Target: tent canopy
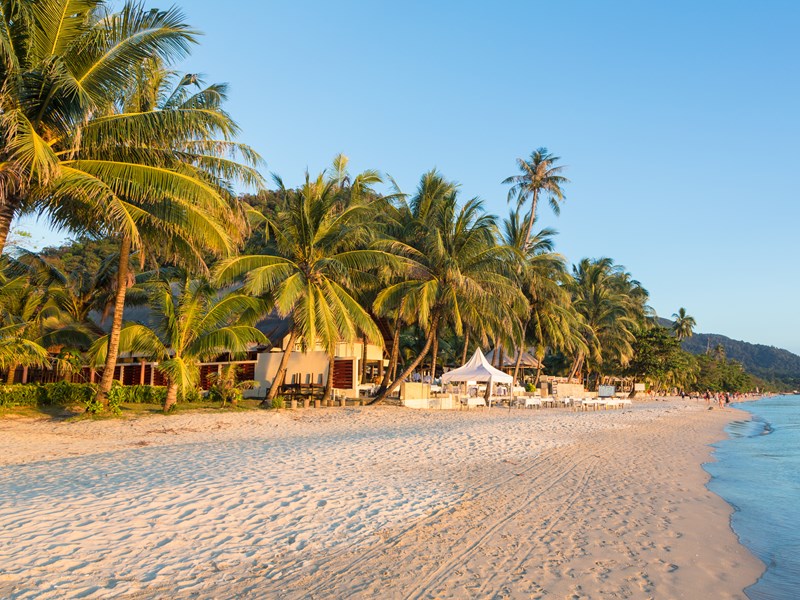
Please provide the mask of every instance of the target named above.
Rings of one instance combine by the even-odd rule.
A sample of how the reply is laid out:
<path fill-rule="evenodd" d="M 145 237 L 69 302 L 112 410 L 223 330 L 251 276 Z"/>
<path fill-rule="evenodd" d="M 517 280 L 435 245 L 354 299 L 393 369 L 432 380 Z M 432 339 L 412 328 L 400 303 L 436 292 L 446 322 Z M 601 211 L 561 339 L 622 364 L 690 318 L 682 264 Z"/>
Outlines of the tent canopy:
<path fill-rule="evenodd" d="M 487 361 L 480 348 L 477 348 L 471 359 L 464 365 L 456 369 L 447 372 L 442 375 L 442 383 L 474 381 L 477 382 L 512 383 L 513 377 L 495 368 Z"/>

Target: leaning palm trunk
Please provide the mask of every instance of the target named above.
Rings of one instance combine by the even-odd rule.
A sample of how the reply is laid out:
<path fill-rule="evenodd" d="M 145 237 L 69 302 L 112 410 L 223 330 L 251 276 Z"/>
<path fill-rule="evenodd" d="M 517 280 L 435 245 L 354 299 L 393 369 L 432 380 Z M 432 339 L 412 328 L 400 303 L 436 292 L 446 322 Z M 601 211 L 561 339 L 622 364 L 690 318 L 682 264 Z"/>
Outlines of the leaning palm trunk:
<path fill-rule="evenodd" d="M 284 381 L 287 370 L 288 362 L 290 356 L 293 350 L 296 337 L 296 331 L 292 328 L 288 342 L 278 367 L 278 370 L 265 400 L 270 401 L 276 397 Z"/>
<path fill-rule="evenodd" d="M 463 365 L 466 363 L 470 338 L 470 331 L 467 327 L 465 334 L 464 347 L 463 347 L 461 364 Z"/>
<path fill-rule="evenodd" d="M 537 367 L 535 379 L 534 384 L 535 387 L 538 387 L 541 374 L 542 366 L 541 361 L 538 357 L 537 360 Z"/>
<path fill-rule="evenodd" d="M 517 385 L 519 372 L 522 358 L 522 348 L 517 348 L 517 357 L 515 363 L 512 386 Z"/>
<path fill-rule="evenodd" d="M 438 343 L 439 339 L 437 334 L 434 335 L 432 346 L 431 371 L 431 384 L 435 378 L 436 374 L 437 361 L 438 347 Z"/>
<path fill-rule="evenodd" d="M 176 405 L 177 401 L 178 393 L 178 385 L 170 381 L 167 386 L 167 390 L 166 397 L 163 409 L 163 412 L 166 413 L 170 412 L 172 408 Z"/>
<path fill-rule="evenodd" d="M 392 379 L 392 375 L 396 372 L 396 368 L 399 357 L 399 353 L 401 326 L 401 320 L 398 318 L 395 325 L 393 336 L 391 352 L 388 366 L 385 371 L 384 375 L 378 390 L 378 395 L 382 394 L 387 388 Z"/>
<path fill-rule="evenodd" d="M 433 318 L 429 332 L 427 336 L 425 344 L 421 352 L 417 357 L 388 387 L 373 400 L 368 404 L 374 404 L 383 400 L 399 386 L 422 362 L 431 348 L 435 334 L 439 321 L 439 316 L 437 313 Z"/>
<path fill-rule="evenodd" d="M 108 342 L 107 353 L 102 375 L 98 388 L 96 398 L 104 407 L 108 407 L 108 394 L 111 388 L 118 356 L 119 346 L 127 288 L 131 239 L 127 236 L 123 236 L 121 244 L 117 277 L 117 286 L 112 323 Z"/>
<path fill-rule="evenodd" d="M 568 379 L 570 381 L 575 377 L 576 377 L 582 366 L 583 360 L 583 356 L 580 352 L 576 357 L 576 358 L 570 371 Z"/>

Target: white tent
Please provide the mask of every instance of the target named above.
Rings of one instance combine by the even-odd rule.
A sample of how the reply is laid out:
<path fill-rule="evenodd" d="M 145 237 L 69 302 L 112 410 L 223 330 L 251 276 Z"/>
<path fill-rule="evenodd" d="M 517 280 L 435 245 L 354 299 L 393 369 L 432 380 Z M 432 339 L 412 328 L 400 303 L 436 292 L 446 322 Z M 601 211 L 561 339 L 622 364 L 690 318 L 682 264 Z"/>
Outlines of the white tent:
<path fill-rule="evenodd" d="M 442 383 L 475 381 L 476 382 L 488 382 L 488 390 L 490 397 L 493 383 L 512 383 L 513 377 L 495 368 L 487 361 L 480 348 L 477 348 L 471 359 L 464 365 L 456 369 L 447 372 L 442 375 Z"/>

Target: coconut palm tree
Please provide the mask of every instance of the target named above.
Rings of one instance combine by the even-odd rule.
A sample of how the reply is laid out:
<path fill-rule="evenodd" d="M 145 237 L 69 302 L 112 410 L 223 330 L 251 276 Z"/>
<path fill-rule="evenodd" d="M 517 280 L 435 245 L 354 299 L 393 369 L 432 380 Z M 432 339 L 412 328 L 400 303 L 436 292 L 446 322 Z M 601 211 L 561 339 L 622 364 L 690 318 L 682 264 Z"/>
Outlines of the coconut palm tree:
<path fill-rule="evenodd" d="M 672 327 L 672 329 L 679 341 L 693 336 L 693 328 L 697 325 L 694 317 L 688 315 L 685 308 L 681 307 L 677 313 L 673 313 L 672 317 L 674 320 Z"/>
<path fill-rule="evenodd" d="M 110 13 L 110 4 L 101 0 L 19 0 L 0 3 L 0 162 L 0 247 L 2 254 L 12 220 L 24 211 L 43 212 L 63 226 L 74 226 L 76 217 L 67 210 L 55 213 L 64 197 L 77 196 L 93 200 L 93 215 L 115 223 L 119 230 L 133 231 L 128 213 L 114 191 L 125 185 L 129 196 L 146 194 L 156 180 L 161 192 L 187 185 L 145 166 L 130 152 L 124 161 L 87 160 L 80 153 L 91 136 L 82 135 L 98 116 L 103 116 L 119 92 L 129 86 L 138 65 L 150 56 L 172 61 L 185 57 L 196 36 L 178 9 L 148 10 L 137 2 L 128 2 L 116 13 Z M 118 126 L 104 144 L 127 144 L 125 126 Z M 121 183 L 112 185 L 121 176 Z"/>
<path fill-rule="evenodd" d="M 267 313 L 265 305 L 258 299 L 233 292 L 221 295 L 206 279 L 193 280 L 186 276 L 181 282 L 157 281 L 146 284 L 151 322 L 150 326 L 132 323 L 127 324 L 121 329 L 120 346 L 121 351 L 142 355 L 158 362 L 157 368 L 166 376 L 167 392 L 164 411 L 169 412 L 177 401 L 178 395 L 195 388 L 200 380 L 199 363 L 227 354 L 234 356 L 245 354 L 252 344 L 266 343 L 266 337 L 253 325 Z M 107 336 L 97 340 L 90 351 L 96 365 L 104 363 L 108 345 Z"/>
<path fill-rule="evenodd" d="M 533 226 L 539 201 L 542 196 L 548 200 L 552 209 L 557 216 L 560 212 L 560 204 L 564 199 L 562 185 L 570 181 L 562 175 L 564 167 L 555 165 L 561 159 L 549 153 L 547 148 L 540 148 L 531 153 L 529 159 L 516 159 L 520 174 L 506 178 L 502 183 L 511 185 L 508 195 L 508 202 L 516 201 L 518 212 L 530 201 L 530 205 L 525 232 L 525 241 L 526 245 L 530 244 Z"/>
<path fill-rule="evenodd" d="M 405 258 L 406 268 L 400 281 L 388 286 L 378 294 L 374 307 L 379 315 L 390 309 L 400 311 L 404 322 L 415 322 L 426 334 L 422 350 L 378 397 L 377 402 L 394 390 L 422 361 L 433 347 L 436 356 L 435 343 L 440 325 L 449 320 L 456 335 L 462 335 L 465 310 L 490 314 L 512 308 L 518 311 L 524 306 L 524 298 L 516 286 L 509 265 L 514 258 L 513 253 L 505 246 L 497 244 L 497 230 L 494 216 L 485 214 L 481 200 L 472 199 L 459 206 L 456 188 L 432 170 L 422 177 L 417 193 L 400 212 L 407 220 L 404 239 L 388 239 L 376 242 L 377 246 Z"/>
<path fill-rule="evenodd" d="M 5 281 L 0 291 L 0 370 L 7 371 L 6 384 L 13 384 L 16 370 L 18 366 L 45 366 L 49 364 L 49 355 L 47 350 L 42 344 L 47 301 L 46 291 L 35 285 L 24 275 Z"/>
<path fill-rule="evenodd" d="M 517 270 L 517 278 L 530 306 L 522 330 L 523 334 L 517 346 L 517 358 L 513 379 L 517 380 L 522 356 L 526 346 L 533 345 L 533 353 L 539 363 L 536 379 L 538 383 L 542 362 L 548 349 L 573 354 L 579 349 L 585 349 L 585 343 L 581 334 L 581 321 L 572 304 L 567 284 L 569 280 L 565 259 L 554 251 L 553 237 L 557 233 L 552 229 L 546 228 L 532 235 L 530 241 L 526 239 L 526 224 L 518 210 L 512 211 L 504 223 L 503 242 L 520 254 Z"/>
<path fill-rule="evenodd" d="M 268 401 L 276 396 L 284 380 L 289 358 L 297 342 L 310 349 L 320 346 L 328 354 L 330 365 L 323 402 L 329 402 L 332 393 L 333 359 L 338 342 L 352 342 L 360 334 L 373 343 L 382 345 L 382 337 L 370 314 L 358 303 L 354 290 L 370 277 L 369 271 L 394 264 L 395 260 L 388 252 L 362 247 L 370 238 L 367 219 L 371 218 L 374 208 L 371 203 L 343 203 L 336 182 L 321 174 L 313 179 L 306 173 L 305 183 L 297 190 L 288 190 L 281 183 L 280 205 L 256 217 L 266 229 L 270 242 L 263 254 L 232 257 L 221 261 L 215 269 L 215 279 L 219 285 L 229 285 L 242 278 L 245 293 L 266 297 L 280 317 L 289 317 L 291 321 L 289 336 L 278 370 L 268 394 Z"/>
<path fill-rule="evenodd" d="M 587 367 L 587 377 L 593 373 L 598 373 L 605 363 L 617 362 L 624 368 L 633 356 L 632 344 L 635 340 L 635 330 L 647 327 L 647 316 L 653 312 L 646 304 L 647 292 L 621 267 L 608 258 L 601 258 L 596 260 L 584 259 L 573 267 L 573 279 L 570 287 L 573 298 L 573 305 L 582 318 L 586 351 L 578 351 L 569 377 L 579 374 L 583 366 Z"/>
<path fill-rule="evenodd" d="M 22 251 L 18 257 L 4 257 L 4 267 L 0 272 L 0 330 L 0 369 L 8 369 L 7 382 L 12 384 L 17 366 L 50 366 L 51 360 L 48 348 L 58 351 L 79 346 L 87 348 L 93 335 L 67 311 L 63 309 L 58 300 L 65 278 L 61 272 L 47 263 L 35 254 Z"/>
<path fill-rule="evenodd" d="M 239 129 L 221 107 L 226 97 L 224 85 L 202 86 L 202 80 L 192 75 L 180 77 L 174 72 L 166 70 L 160 60 L 150 59 L 139 65 L 133 84 L 118 97 L 114 112 L 93 121 L 82 134 L 88 139 L 81 149 L 80 163 L 100 163 L 118 175 L 113 192 L 120 202 L 131 225 L 130 229 L 117 232 L 113 223 L 99 221 L 95 227 L 117 233 L 120 248 L 117 265 L 116 293 L 106 361 L 98 388 L 98 399 L 104 404 L 113 379 L 127 290 L 133 281 L 130 275 L 131 252 L 136 249 L 141 267 L 147 256 L 201 273 L 206 271 L 204 252 L 213 256 L 229 255 L 245 228 L 230 186 L 231 178 L 249 185 L 260 185 L 261 179 L 254 167 L 261 159 L 250 148 L 231 140 Z M 134 156 L 148 166 L 142 168 L 161 174 L 144 192 L 118 168 Z M 63 201 L 56 214 L 66 209 L 82 223 L 91 210 L 91 203 L 82 197 L 71 197 Z M 127 132 L 128 145 L 109 144 L 118 128 Z"/>

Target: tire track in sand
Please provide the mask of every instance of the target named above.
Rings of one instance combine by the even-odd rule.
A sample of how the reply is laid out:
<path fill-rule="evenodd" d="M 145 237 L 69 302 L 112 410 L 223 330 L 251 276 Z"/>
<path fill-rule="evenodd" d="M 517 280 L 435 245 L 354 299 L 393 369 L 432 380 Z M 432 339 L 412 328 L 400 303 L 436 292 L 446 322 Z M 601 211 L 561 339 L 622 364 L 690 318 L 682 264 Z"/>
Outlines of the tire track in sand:
<path fill-rule="evenodd" d="M 281 587 L 299 587 L 303 590 L 302 594 L 296 595 L 288 594 L 284 598 L 308 598 L 317 593 L 329 594 L 334 584 L 346 578 L 348 582 L 360 574 L 352 572 L 354 567 L 359 570 L 365 569 L 371 559 L 387 554 L 390 549 L 399 549 L 405 541 L 416 533 L 414 540 L 419 539 L 421 530 L 437 528 L 439 522 L 463 511 L 465 507 L 479 505 L 487 497 L 507 487 L 513 482 L 519 481 L 542 464 L 551 465 L 539 473 L 533 480 L 543 475 L 554 476 L 559 469 L 559 465 L 554 465 L 549 456 L 550 451 L 545 451 L 533 458 L 525 466 L 505 459 L 500 464 L 508 466 L 502 474 L 498 476 L 497 463 L 493 463 L 479 478 L 477 485 L 472 485 L 451 503 L 423 518 L 414 521 L 396 533 L 384 539 L 377 539 L 370 548 L 359 550 L 353 547 L 363 547 L 363 540 L 334 552 L 326 553 L 324 560 L 314 564 L 313 574 L 303 575 L 295 582 L 285 577 L 281 577 Z M 326 567 L 336 564 L 340 565 L 334 572 L 323 575 Z M 459 530 L 465 538 L 475 527 L 463 528 Z M 346 554 L 352 558 L 342 567 L 341 561 Z M 417 548 L 416 541 L 409 544 L 412 549 Z M 307 558 L 296 562 L 309 562 Z M 371 579 L 368 574 L 365 579 Z"/>

